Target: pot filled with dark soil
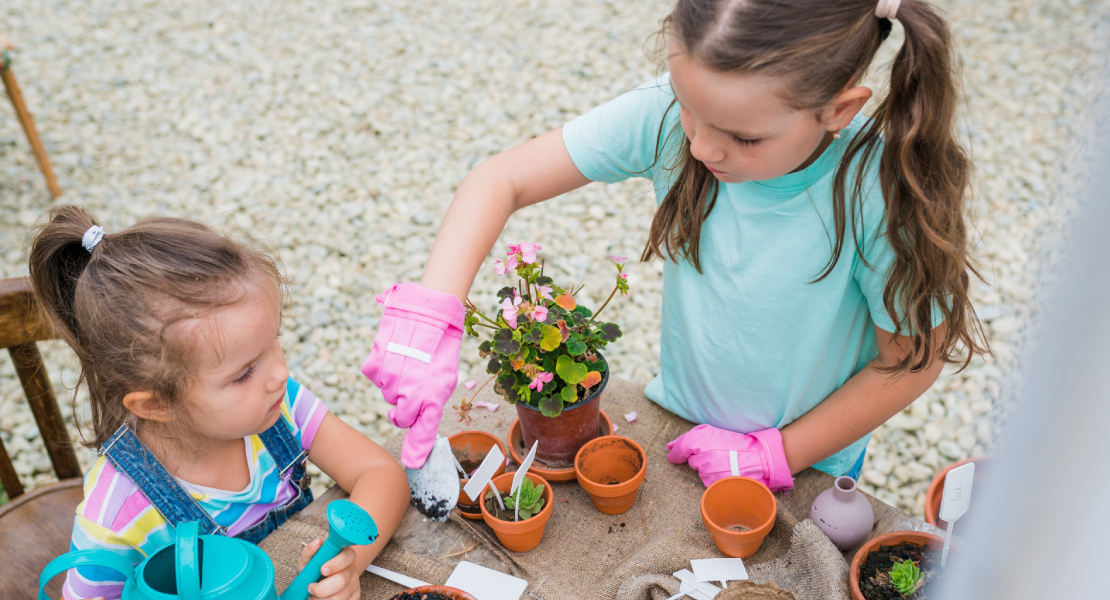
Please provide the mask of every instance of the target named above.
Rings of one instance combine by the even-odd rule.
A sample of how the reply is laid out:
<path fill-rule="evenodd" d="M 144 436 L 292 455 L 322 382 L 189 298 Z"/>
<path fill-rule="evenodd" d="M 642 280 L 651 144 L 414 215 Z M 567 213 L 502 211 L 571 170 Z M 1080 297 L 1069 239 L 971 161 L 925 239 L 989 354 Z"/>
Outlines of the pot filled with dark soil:
<path fill-rule="evenodd" d="M 406 590 L 395 596 L 390 600 L 477 600 L 475 597 L 468 593 L 453 587 L 429 585 Z"/>
<path fill-rule="evenodd" d="M 480 465 L 494 446 L 499 447 L 503 455 L 507 455 L 505 447 L 499 439 L 493 435 L 482 431 L 465 431 L 449 436 L 449 440 L 452 452 L 468 475 L 473 473 Z M 457 506 L 463 516 L 471 519 L 482 520 L 481 512 L 477 500 L 471 499 L 462 489 L 468 482 L 470 478 L 462 478 L 460 482 L 460 491 Z M 504 473 L 505 465 L 503 461 L 492 477 L 496 477 Z"/>
<path fill-rule="evenodd" d="M 881 535 L 865 543 L 856 554 L 851 564 L 849 575 L 852 600 L 926 600 L 934 586 L 933 582 L 940 569 L 940 557 L 944 539 L 932 534 L 912 531 L 901 531 Z"/>
<path fill-rule="evenodd" d="M 526 481 L 521 487 L 531 484 L 520 493 L 520 511 L 514 510 L 515 498 L 507 497 L 509 489 L 512 484 L 513 473 L 505 473 L 492 481 L 483 492 L 483 499 L 480 505 L 484 522 L 492 528 L 500 542 L 508 549 L 515 552 L 524 552 L 535 548 L 540 542 L 553 509 L 553 492 L 549 483 L 541 477 L 532 473 L 526 473 Z M 502 510 L 495 497 L 494 493 L 500 493 L 506 508 Z M 534 501 L 530 501 L 526 492 L 535 494 Z"/>

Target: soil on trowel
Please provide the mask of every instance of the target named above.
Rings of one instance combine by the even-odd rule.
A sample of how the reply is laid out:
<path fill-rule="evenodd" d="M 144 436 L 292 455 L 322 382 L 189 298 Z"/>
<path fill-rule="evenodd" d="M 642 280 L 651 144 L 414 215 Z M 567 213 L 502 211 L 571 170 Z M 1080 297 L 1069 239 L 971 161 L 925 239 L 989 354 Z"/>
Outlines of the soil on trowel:
<path fill-rule="evenodd" d="M 902 600 L 906 598 L 914 600 L 926 600 L 932 587 L 931 583 L 935 578 L 940 568 L 939 552 L 911 543 L 904 543 L 891 546 L 882 546 L 877 550 L 870 553 L 861 565 L 859 577 L 860 591 L 866 600 Z M 886 577 L 895 564 L 894 557 L 903 560 L 912 560 L 923 573 L 925 584 L 910 596 L 904 597 L 889 583 Z"/>
<path fill-rule="evenodd" d="M 433 592 L 423 592 L 414 594 L 406 592 L 402 592 L 391 599 L 392 600 L 455 600 L 452 596 L 442 594 Z"/>

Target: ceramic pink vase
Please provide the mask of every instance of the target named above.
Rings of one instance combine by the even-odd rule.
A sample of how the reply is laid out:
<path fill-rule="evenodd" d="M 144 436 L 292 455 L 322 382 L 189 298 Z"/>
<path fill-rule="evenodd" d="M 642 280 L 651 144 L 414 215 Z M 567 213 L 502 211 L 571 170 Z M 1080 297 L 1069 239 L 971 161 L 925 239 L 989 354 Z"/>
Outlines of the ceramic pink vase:
<path fill-rule="evenodd" d="M 854 548 L 867 539 L 874 523 L 874 512 L 866 497 L 856 489 L 856 480 L 846 476 L 836 478 L 834 486 L 818 495 L 814 501 L 810 511 L 810 519 L 819 527 L 842 552 Z"/>

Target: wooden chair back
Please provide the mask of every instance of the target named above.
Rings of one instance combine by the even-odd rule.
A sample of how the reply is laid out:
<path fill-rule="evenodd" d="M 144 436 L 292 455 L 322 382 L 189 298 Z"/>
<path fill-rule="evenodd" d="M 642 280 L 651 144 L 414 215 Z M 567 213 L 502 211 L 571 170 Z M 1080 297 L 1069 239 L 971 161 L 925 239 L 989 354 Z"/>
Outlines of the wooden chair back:
<path fill-rule="evenodd" d="M 6 448 L 0 443 L 0 480 L 11 501 L 0 507 L 0 564 L 4 573 L 0 580 L 0 598 L 6 600 L 37 599 L 37 578 L 49 561 L 68 551 L 76 508 L 83 498 L 82 474 L 36 342 L 56 338 L 34 301 L 29 278 L 0 279 L 0 347 L 7 348 L 38 426 L 40 435 L 59 481 L 25 493 Z M 59 598 L 63 577 L 56 577 L 46 589 L 51 598 Z"/>

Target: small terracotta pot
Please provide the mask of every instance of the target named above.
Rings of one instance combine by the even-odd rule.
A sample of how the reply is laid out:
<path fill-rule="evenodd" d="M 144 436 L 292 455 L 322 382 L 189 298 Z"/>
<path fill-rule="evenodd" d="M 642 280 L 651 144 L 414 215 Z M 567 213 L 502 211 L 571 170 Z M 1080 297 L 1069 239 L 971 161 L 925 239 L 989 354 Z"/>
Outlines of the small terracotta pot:
<path fill-rule="evenodd" d="M 941 504 L 946 476 L 949 471 L 955 468 L 971 462 L 976 463 L 975 472 L 973 479 L 973 487 L 978 487 L 983 473 L 990 470 L 990 464 L 995 458 L 985 456 L 983 457 L 975 457 L 956 462 L 946 467 L 933 478 L 926 492 L 924 515 L 925 520 L 930 524 L 942 528 L 946 527 L 940 523 L 938 516 Z M 967 524 L 965 520 L 961 520 L 961 523 Z M 975 496 L 971 499 L 974 503 Z M 972 512 L 970 506 L 968 512 Z"/>
<path fill-rule="evenodd" d="M 599 436 L 597 428 L 600 406 L 600 397 L 609 380 L 609 370 L 607 365 L 597 390 L 582 400 L 566 408 L 557 417 L 545 417 L 540 410 L 520 401 L 515 405 L 520 423 L 525 447 L 530 449 L 536 440 L 540 440 L 535 459 L 552 468 L 572 467 L 576 453 L 587 442 Z"/>
<path fill-rule="evenodd" d="M 505 447 L 501 441 L 493 435 L 482 431 L 465 431 L 448 436 L 452 451 L 467 472 L 471 472 L 479 466 L 494 446 L 498 446 L 505 455 Z M 482 516 L 476 500 L 472 500 L 462 489 L 470 479 L 460 479 L 460 491 L 457 504 L 460 512 L 464 517 L 476 520 L 481 520 Z M 505 472 L 505 464 L 502 462 L 494 474 L 494 478 Z"/>
<path fill-rule="evenodd" d="M 933 534 L 913 531 L 899 531 L 880 535 L 866 542 L 856 553 L 850 566 L 849 575 L 850 591 L 853 600 L 865 600 L 859 586 L 861 568 L 868 555 L 883 546 L 891 546 L 909 543 L 927 547 L 936 550 L 941 550 L 943 546 L 943 539 Z"/>
<path fill-rule="evenodd" d="M 703 523 L 721 553 L 731 558 L 749 558 L 756 552 L 773 527 L 776 514 L 777 502 L 770 490 L 763 484 L 749 477 L 735 476 L 721 479 L 709 486 L 703 494 L 701 501 L 701 510 Z"/>
<path fill-rule="evenodd" d="M 553 491 L 550 484 L 541 477 L 531 473 L 525 475 L 536 485 L 544 485 L 542 496 L 545 502 L 541 512 L 524 521 L 505 521 L 495 518 L 485 507 L 484 497 L 489 485 L 484 489 L 479 504 L 484 522 L 493 529 L 500 542 L 508 549 L 515 552 L 525 552 L 534 548 L 540 543 L 548 521 L 553 511 Z M 507 493 L 512 484 L 513 473 L 506 473 L 492 480 L 491 484 L 499 491 Z"/>
<path fill-rule="evenodd" d="M 455 600 L 478 600 L 473 595 L 453 587 L 433 585 L 428 585 L 409 589 L 394 596 L 391 600 L 397 600 L 404 593 L 412 594 L 435 593 L 449 597 Z"/>
<path fill-rule="evenodd" d="M 588 493 L 593 504 L 601 512 L 607 514 L 619 514 L 628 510 L 634 503 L 640 486 L 644 481 L 646 473 L 646 454 L 640 445 L 628 438 L 613 435 L 596 438 L 583 446 L 578 452 L 575 459 L 575 470 L 579 484 Z"/>

